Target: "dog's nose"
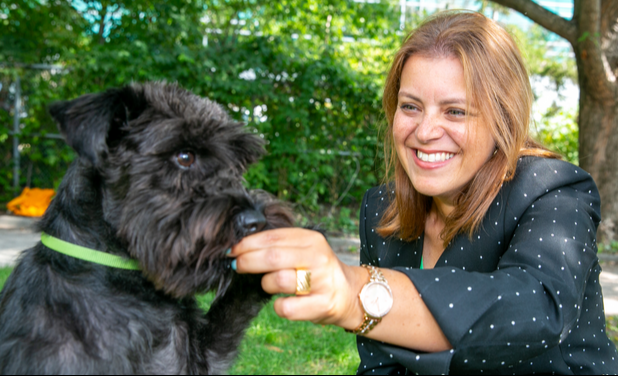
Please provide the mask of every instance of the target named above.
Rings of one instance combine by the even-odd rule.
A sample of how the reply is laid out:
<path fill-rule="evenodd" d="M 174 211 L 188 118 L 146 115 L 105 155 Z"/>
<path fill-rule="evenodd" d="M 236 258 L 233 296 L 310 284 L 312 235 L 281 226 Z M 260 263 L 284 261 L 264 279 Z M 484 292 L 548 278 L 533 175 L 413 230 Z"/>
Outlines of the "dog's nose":
<path fill-rule="evenodd" d="M 266 225 L 266 220 L 263 214 L 255 210 L 245 210 L 238 215 L 237 220 L 240 228 L 243 232 L 243 236 L 247 236 L 258 232 L 262 230 Z"/>

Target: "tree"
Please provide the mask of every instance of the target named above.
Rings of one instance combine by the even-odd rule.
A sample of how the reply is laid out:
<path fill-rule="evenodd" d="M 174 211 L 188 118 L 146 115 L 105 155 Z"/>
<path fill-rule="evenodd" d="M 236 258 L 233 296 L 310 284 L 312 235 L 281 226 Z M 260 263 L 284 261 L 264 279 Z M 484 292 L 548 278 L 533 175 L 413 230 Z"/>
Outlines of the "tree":
<path fill-rule="evenodd" d="M 99 0 L 69 1 L 7 0 L 0 4 L 0 64 L 0 102 L 4 97 L 10 111 L 12 72 L 18 70 L 22 79 L 27 116 L 21 120 L 22 166 L 26 167 L 43 144 L 33 136 L 55 130 L 54 123 L 45 112 L 45 105 L 55 100 L 71 98 L 136 81 L 159 80 L 174 81 L 199 95 L 211 98 L 226 107 L 232 117 L 247 124 L 251 131 L 265 139 L 268 154 L 245 175 L 251 188 L 262 188 L 294 204 L 300 212 L 334 214 L 344 207 L 357 207 L 367 187 L 378 184 L 381 177 L 377 127 L 381 123 L 380 88 L 392 51 L 397 46 L 399 23 L 394 1 L 379 3 L 359 3 L 349 0 L 283 0 L 276 2 L 248 0 L 207 1 L 203 0 L 172 0 L 155 2 L 143 0 Z M 10 112 L 0 110 L 0 157 L 8 162 L 0 165 L 0 200 L 12 196 L 10 130 L 3 124 L 11 124 Z M 3 68 L 3 62 L 51 63 L 67 67 L 62 75 L 23 70 L 19 67 Z M 51 188 L 62 176 L 64 169 L 61 165 L 47 182 L 33 182 Z M 22 187 L 26 182 L 27 171 L 22 171 Z M 316 222 L 322 222 L 320 216 L 313 216 Z M 47 154 L 40 157 L 50 161 Z"/>
<path fill-rule="evenodd" d="M 46 113 L 45 104 L 57 99 L 57 87 L 62 75 L 46 70 L 34 70 L 26 68 L 33 64 L 61 64 L 65 53 L 79 48 L 80 34 L 88 24 L 67 0 L 46 1 L 30 0 L 9 1 L 0 1 L 0 203 L 16 195 L 13 187 L 12 130 L 13 126 L 15 93 L 13 84 L 19 75 L 21 82 L 22 101 L 27 105 L 20 115 L 27 113 L 27 117 L 21 119 L 21 142 L 22 168 L 21 175 L 24 185 L 30 183 L 35 186 L 47 187 L 60 181 L 58 176 L 48 170 L 65 170 L 72 156 L 70 148 L 64 146 L 60 140 L 48 139 L 39 136 L 56 131 L 56 127 Z"/>
<path fill-rule="evenodd" d="M 598 185 L 601 197 L 603 220 L 599 229 L 599 237 L 602 242 L 607 243 L 618 239 L 618 85 L 616 78 L 618 71 L 618 0 L 573 0 L 574 12 L 571 20 L 564 19 L 530 0 L 491 0 L 496 3 L 514 9 L 540 25 L 566 39 L 571 45 L 575 54 L 580 92 L 579 107 L 579 165 L 591 174 Z"/>

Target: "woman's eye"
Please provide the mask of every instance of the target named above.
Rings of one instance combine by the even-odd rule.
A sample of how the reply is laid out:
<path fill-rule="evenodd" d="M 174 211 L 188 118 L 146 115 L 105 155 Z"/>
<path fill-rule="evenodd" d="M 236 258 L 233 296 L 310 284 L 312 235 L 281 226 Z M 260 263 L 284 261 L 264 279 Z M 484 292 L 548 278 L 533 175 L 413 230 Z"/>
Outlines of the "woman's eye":
<path fill-rule="evenodd" d="M 450 115 L 459 116 L 465 116 L 465 111 L 456 109 L 452 109 L 448 111 L 449 116 Z"/>
<path fill-rule="evenodd" d="M 403 104 L 402 106 L 401 104 L 401 109 L 404 110 L 411 111 L 418 110 L 418 107 L 410 104 Z"/>
<path fill-rule="evenodd" d="M 195 156 L 192 152 L 186 151 L 182 151 L 176 155 L 176 161 L 178 165 L 182 168 L 188 168 L 192 166 L 195 162 Z"/>

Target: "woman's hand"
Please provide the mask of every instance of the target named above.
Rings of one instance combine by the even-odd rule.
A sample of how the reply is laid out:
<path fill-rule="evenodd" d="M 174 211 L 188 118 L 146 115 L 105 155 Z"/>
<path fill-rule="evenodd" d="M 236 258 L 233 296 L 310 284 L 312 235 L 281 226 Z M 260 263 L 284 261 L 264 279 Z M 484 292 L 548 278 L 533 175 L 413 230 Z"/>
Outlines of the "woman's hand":
<path fill-rule="evenodd" d="M 274 306 L 276 313 L 281 317 L 291 320 L 299 320 L 310 321 L 317 324 L 333 324 L 348 329 L 356 329 L 363 320 L 363 312 L 358 297 L 359 292 L 368 280 L 368 273 L 364 268 L 348 266 L 339 261 L 323 235 L 314 231 L 297 228 L 286 228 L 262 232 L 245 238 L 232 249 L 231 257 L 236 257 L 236 269 L 238 273 L 266 274 L 262 280 L 262 289 L 271 294 L 294 294 L 296 290 L 296 269 L 304 269 L 311 272 L 311 294 L 304 296 L 284 297 L 276 300 Z"/>
<path fill-rule="evenodd" d="M 236 269 L 238 273 L 266 274 L 262 279 L 262 286 L 265 291 L 272 294 L 294 294 L 296 290 L 296 269 L 304 269 L 311 272 L 311 294 L 304 296 L 283 297 L 276 300 L 274 307 L 277 314 L 285 319 L 310 321 L 319 324 L 332 324 L 348 329 L 357 329 L 363 321 L 364 315 L 358 296 L 362 288 L 369 280 L 369 274 L 365 268 L 348 266 L 340 262 L 323 236 L 318 232 L 297 228 L 285 228 L 262 232 L 245 238 L 232 249 L 231 257 L 236 257 Z M 443 351 L 452 348 L 445 336 L 408 277 L 402 273 L 387 269 L 381 269 L 392 290 L 394 301 L 393 308 L 373 330 L 368 333 L 366 337 L 400 346 L 427 352 Z"/>

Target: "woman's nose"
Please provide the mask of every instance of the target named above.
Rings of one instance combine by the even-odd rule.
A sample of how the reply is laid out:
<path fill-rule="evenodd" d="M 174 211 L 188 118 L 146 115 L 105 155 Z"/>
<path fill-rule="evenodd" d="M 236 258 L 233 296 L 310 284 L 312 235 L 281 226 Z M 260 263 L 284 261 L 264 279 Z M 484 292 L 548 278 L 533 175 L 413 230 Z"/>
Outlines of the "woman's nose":
<path fill-rule="evenodd" d="M 440 120 L 438 116 L 434 114 L 429 113 L 425 113 L 420 122 L 417 126 L 416 131 L 416 136 L 419 141 L 425 143 L 442 137 L 444 131 L 440 124 Z"/>

